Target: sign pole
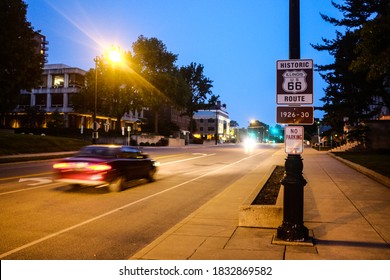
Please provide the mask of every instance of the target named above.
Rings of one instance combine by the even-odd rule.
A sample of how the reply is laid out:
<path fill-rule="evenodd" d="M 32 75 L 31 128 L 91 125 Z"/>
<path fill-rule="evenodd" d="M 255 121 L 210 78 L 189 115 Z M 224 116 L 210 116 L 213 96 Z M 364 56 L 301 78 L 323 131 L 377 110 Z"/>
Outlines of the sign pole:
<path fill-rule="evenodd" d="M 284 196 L 283 219 L 282 225 L 279 226 L 277 230 L 276 239 L 290 242 L 305 241 L 308 239 L 308 229 L 303 224 L 303 211 L 304 195 L 303 188 L 307 182 L 302 176 L 303 166 L 301 155 L 289 152 L 285 164 L 285 175 L 281 183 L 284 185 Z M 289 59 L 300 59 L 300 13 L 299 0 L 289 0 Z"/>

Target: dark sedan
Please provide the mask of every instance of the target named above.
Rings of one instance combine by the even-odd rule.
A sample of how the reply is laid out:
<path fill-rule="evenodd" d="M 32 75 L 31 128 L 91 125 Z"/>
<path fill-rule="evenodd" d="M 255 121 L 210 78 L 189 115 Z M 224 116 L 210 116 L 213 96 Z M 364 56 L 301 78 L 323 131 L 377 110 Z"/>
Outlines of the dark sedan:
<path fill-rule="evenodd" d="M 153 181 L 157 168 L 158 163 L 150 158 L 138 148 L 129 146 L 111 145 L 90 145 L 82 148 L 75 156 L 63 159 L 57 162 L 53 166 L 55 172 L 57 181 L 68 183 L 74 186 L 80 186 L 84 185 L 93 186 L 108 186 L 109 190 L 117 192 L 122 190 L 127 181 L 146 178 L 149 181 Z"/>

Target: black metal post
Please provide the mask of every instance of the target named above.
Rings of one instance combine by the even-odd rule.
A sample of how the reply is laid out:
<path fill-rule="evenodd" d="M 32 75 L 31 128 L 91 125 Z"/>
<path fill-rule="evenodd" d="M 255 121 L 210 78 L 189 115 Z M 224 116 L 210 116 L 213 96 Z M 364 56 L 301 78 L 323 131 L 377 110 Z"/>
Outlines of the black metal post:
<path fill-rule="evenodd" d="M 218 111 L 219 107 L 218 102 L 215 108 L 215 145 L 219 144 L 218 143 L 219 134 L 218 129 Z"/>
<path fill-rule="evenodd" d="M 300 59 L 300 0 L 290 0 L 289 3 L 289 58 L 292 59 Z"/>
<path fill-rule="evenodd" d="M 276 237 L 281 240 L 288 241 L 304 241 L 308 239 L 308 229 L 303 224 L 303 209 L 304 195 L 303 188 L 307 183 L 302 175 L 303 165 L 301 155 L 288 154 L 285 164 L 285 175 L 281 183 L 284 185 L 284 196 L 283 221 L 282 225 L 278 227 Z M 300 59 L 300 27 L 299 0 L 289 0 L 289 59 Z"/>
<path fill-rule="evenodd" d="M 98 134 L 96 126 L 97 116 L 97 78 L 98 80 L 97 67 L 98 57 L 97 57 L 94 59 L 95 63 L 95 87 L 94 106 L 93 120 L 92 129 L 92 144 L 96 144 L 97 142 Z"/>
<path fill-rule="evenodd" d="M 283 219 L 283 224 L 277 228 L 277 238 L 286 241 L 304 241 L 308 239 L 308 229 L 304 226 L 303 221 L 304 190 L 303 189 L 307 182 L 302 175 L 303 165 L 301 156 L 289 154 L 285 162 L 285 175 L 281 183 L 284 185 L 284 196 Z"/>

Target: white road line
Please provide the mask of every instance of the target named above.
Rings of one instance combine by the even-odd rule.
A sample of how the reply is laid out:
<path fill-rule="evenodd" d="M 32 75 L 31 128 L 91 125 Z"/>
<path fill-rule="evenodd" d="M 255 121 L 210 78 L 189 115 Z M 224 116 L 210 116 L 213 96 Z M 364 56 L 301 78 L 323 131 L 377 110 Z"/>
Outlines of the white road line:
<path fill-rule="evenodd" d="M 40 243 L 64 233 L 80 227 L 102 218 L 120 211 L 124 209 L 139 203 L 150 199 L 157 196 L 175 189 L 209 175 L 217 172 L 246 160 L 261 153 L 257 153 L 250 156 L 244 158 L 232 163 L 209 172 L 179 184 L 167 189 L 151 195 L 130 203 L 117 208 L 100 215 L 77 224 L 72 226 L 56 232 L 34 241 L 4 253 L 0 255 L 0 260 L 10 255 Z"/>
<path fill-rule="evenodd" d="M 0 197 L 1 196 L 9 194 L 21 192 L 26 191 L 35 190 L 41 188 L 45 188 L 54 186 L 59 185 L 61 185 L 61 183 L 49 183 L 51 184 L 47 184 L 35 187 L 27 188 L 11 191 L 0 193 Z"/>
<path fill-rule="evenodd" d="M 187 158 L 187 159 L 180 160 L 164 163 L 159 164 L 162 165 L 160 166 L 166 165 L 182 162 L 192 160 L 201 158 L 215 155 L 217 154 L 213 153 L 211 154 L 203 154 L 200 156 L 195 157 L 191 158 Z"/>

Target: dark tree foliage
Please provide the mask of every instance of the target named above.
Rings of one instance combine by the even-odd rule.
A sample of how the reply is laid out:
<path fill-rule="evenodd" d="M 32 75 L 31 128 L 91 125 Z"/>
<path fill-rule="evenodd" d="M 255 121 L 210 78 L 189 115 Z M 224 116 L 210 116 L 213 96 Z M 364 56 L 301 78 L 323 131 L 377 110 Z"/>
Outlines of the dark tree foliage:
<path fill-rule="evenodd" d="M 147 38 L 143 36 L 139 36 L 136 42 L 133 43 L 133 68 L 138 75 L 140 82 L 138 87 L 143 99 L 149 108 L 151 108 L 154 113 L 154 132 L 158 134 L 158 113 L 160 109 L 164 104 L 168 104 L 172 105 L 185 103 L 186 88 L 184 84 L 180 79 L 177 67 L 175 63 L 177 59 L 177 55 L 168 51 L 164 43 L 156 38 Z"/>
<path fill-rule="evenodd" d="M 184 110 L 191 95 L 190 88 L 186 81 L 182 76 L 178 68 L 175 64 L 177 56 L 169 52 L 163 42 L 155 38 L 147 38 L 141 35 L 135 43 L 134 41 L 132 52 L 126 52 L 122 54 L 122 61 L 115 64 L 111 62 L 103 56 L 97 58 L 95 69 L 90 69 L 86 75 L 87 86 L 72 100 L 76 111 L 88 113 L 94 113 L 94 108 L 95 92 L 97 92 L 97 114 L 101 114 L 110 116 L 114 116 L 120 119 L 122 115 L 130 110 L 136 110 L 140 111 L 145 107 L 150 108 L 155 117 L 153 127 L 149 125 L 150 130 L 157 133 L 159 125 L 164 120 L 159 120 L 159 112 L 164 105 L 172 106 L 179 109 Z"/>
<path fill-rule="evenodd" d="M 186 82 L 189 86 L 190 90 L 190 97 L 187 101 L 185 105 L 185 115 L 189 115 L 192 124 L 194 114 L 204 105 L 207 99 L 212 93 L 211 89 L 212 87 L 212 81 L 204 75 L 204 66 L 193 62 L 190 65 L 181 67 L 180 72 Z"/>
<path fill-rule="evenodd" d="M 328 85 L 325 91 L 325 96 L 321 99 L 324 103 L 322 108 L 325 112 L 324 122 L 330 125 L 336 130 L 341 131 L 344 118 L 348 117 L 350 124 L 356 125 L 362 120 L 375 116 L 383 106 L 389 106 L 389 94 L 385 89 L 389 74 L 390 41 L 388 37 L 389 31 L 389 13 L 390 5 L 388 0 L 347 0 L 342 4 L 338 4 L 332 1 L 333 6 L 343 13 L 343 19 L 338 19 L 321 14 L 323 19 L 337 27 L 342 27 L 343 31 L 336 31 L 336 38 L 331 40 L 323 38 L 323 44 L 312 45 L 317 51 L 326 51 L 334 57 L 334 63 L 326 65 L 316 65 L 318 71 Z M 376 102 L 377 97 L 381 97 L 382 105 Z"/>
<path fill-rule="evenodd" d="M 35 33 L 31 25 L 26 19 L 26 14 L 27 6 L 22 0 L 0 0 L 0 40 L 1 44 L 0 53 L 0 113 L 12 111 L 18 103 L 21 89 L 29 90 L 37 86 L 40 82 L 44 61 L 44 56 L 38 52 L 39 42 L 34 39 Z"/>
<path fill-rule="evenodd" d="M 79 112 L 93 114 L 95 105 L 95 94 L 97 99 L 96 113 L 100 115 L 115 116 L 119 121 L 124 114 L 130 110 L 136 110 L 140 111 L 144 105 L 137 87 L 136 76 L 129 66 L 131 64 L 132 56 L 130 52 L 122 52 L 121 61 L 116 63 L 111 61 L 104 55 L 95 58 L 95 69 L 91 69 L 87 72 L 85 77 L 87 82 L 87 86 L 81 90 L 81 92 L 73 97 L 72 101 L 74 109 Z M 116 129 L 121 130 L 120 125 Z"/>

